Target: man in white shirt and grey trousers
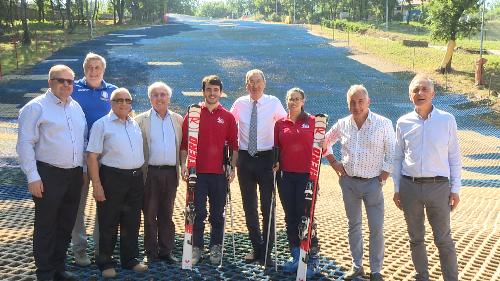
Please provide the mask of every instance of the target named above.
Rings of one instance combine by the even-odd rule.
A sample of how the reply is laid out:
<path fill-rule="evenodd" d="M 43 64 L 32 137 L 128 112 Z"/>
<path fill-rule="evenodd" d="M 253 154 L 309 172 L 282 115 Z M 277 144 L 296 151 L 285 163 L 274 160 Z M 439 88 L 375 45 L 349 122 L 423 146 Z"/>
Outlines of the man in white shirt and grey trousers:
<path fill-rule="evenodd" d="M 456 251 L 451 235 L 450 222 L 450 212 L 456 208 L 459 202 L 459 192 L 461 185 L 461 156 L 457 134 L 457 126 L 454 116 L 433 106 L 432 100 L 435 94 L 433 81 L 422 75 L 417 75 L 411 82 L 409 88 L 409 98 L 415 106 L 414 111 L 400 117 L 396 126 L 396 143 L 393 178 L 395 186 L 394 201 L 397 207 L 403 210 L 409 234 L 412 258 L 416 271 L 415 280 L 429 281 L 428 261 L 425 243 L 424 210 L 427 216 L 433 232 L 435 245 L 438 249 L 443 277 L 445 281 L 458 281 L 458 271 Z"/>
<path fill-rule="evenodd" d="M 384 201 L 382 188 L 392 169 L 394 152 L 394 131 L 390 120 L 369 110 L 370 100 L 368 93 L 365 87 L 361 85 L 352 85 L 347 93 L 347 101 L 349 110 L 352 114 L 337 121 L 327 133 L 325 137 L 324 147 L 328 147 L 340 140 L 342 157 L 340 161 L 335 160 L 330 147 L 325 155 L 330 164 L 339 176 L 339 182 L 342 192 L 349 228 L 348 235 L 353 264 L 351 270 L 344 276 L 344 280 L 352 280 L 364 275 L 363 260 L 362 209 L 362 202 L 364 202 L 368 219 L 368 224 L 370 232 L 369 242 L 370 280 L 384 280 L 381 273 L 384 255 L 384 240 L 383 233 L 384 211 Z"/>
<path fill-rule="evenodd" d="M 64 65 L 56 65 L 49 70 L 49 88 L 46 93 L 31 100 L 20 110 L 17 149 L 21 168 L 27 177 L 29 191 L 32 195 L 35 206 L 35 211 L 33 241 L 33 252 L 36 268 L 36 275 L 38 280 L 79 280 L 76 276 L 65 269 L 66 253 L 71 239 L 71 235 L 79 205 L 82 182 L 83 164 L 83 155 L 86 142 L 86 133 L 87 129 L 85 116 L 79 104 L 70 97 L 73 90 L 74 72 L 68 67 Z"/>

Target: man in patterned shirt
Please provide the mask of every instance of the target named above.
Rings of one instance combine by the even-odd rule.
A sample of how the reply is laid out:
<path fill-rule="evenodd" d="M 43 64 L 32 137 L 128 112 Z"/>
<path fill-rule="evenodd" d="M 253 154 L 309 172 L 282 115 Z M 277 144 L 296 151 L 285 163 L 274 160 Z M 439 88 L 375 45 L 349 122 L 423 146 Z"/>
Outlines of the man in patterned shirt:
<path fill-rule="evenodd" d="M 352 280 L 362 276 L 364 272 L 362 261 L 363 253 L 362 220 L 362 202 L 364 202 L 368 219 L 368 224 L 370 232 L 369 243 L 370 271 L 370 280 L 383 280 L 381 273 L 384 254 L 383 224 L 384 216 L 384 204 L 382 188 L 392 169 L 395 136 L 391 120 L 369 111 L 370 99 L 365 87 L 361 85 L 354 85 L 347 91 L 347 101 L 349 110 L 352 114 L 337 121 L 326 135 L 324 146 L 329 148 L 325 156 L 339 177 L 339 183 L 342 190 L 343 197 L 349 229 L 348 234 L 350 248 L 353 261 L 352 269 L 344 276 L 344 280 Z M 342 160 L 336 161 L 331 151 L 331 145 L 340 140 Z"/>

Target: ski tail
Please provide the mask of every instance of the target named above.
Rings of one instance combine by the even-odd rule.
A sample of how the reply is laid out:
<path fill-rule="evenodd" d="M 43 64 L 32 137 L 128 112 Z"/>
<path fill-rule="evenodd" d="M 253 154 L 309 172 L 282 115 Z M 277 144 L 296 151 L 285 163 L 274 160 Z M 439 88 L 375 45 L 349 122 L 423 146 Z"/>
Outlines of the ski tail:
<path fill-rule="evenodd" d="M 317 114 L 315 117 L 315 124 L 313 140 L 313 145 L 311 161 L 311 166 L 309 174 L 309 178 L 304 192 L 305 200 L 305 211 L 300 224 L 299 225 L 300 251 L 299 263 L 297 272 L 296 281 L 305 281 L 307 277 L 307 265 L 309 260 L 310 254 L 311 239 L 316 235 L 316 229 L 314 219 L 315 206 L 318 192 L 318 183 L 320 171 L 322 154 L 323 151 L 320 143 L 324 140 L 328 121 L 328 116 L 325 114 Z"/>
<path fill-rule="evenodd" d="M 184 211 L 185 217 L 185 231 L 183 247 L 182 265 L 182 269 L 192 269 L 193 227 L 195 216 L 194 194 L 197 181 L 196 166 L 198 142 L 199 124 L 200 124 L 201 106 L 194 104 L 188 107 L 188 146 L 187 167 L 189 175 L 186 194 L 186 206 Z"/>

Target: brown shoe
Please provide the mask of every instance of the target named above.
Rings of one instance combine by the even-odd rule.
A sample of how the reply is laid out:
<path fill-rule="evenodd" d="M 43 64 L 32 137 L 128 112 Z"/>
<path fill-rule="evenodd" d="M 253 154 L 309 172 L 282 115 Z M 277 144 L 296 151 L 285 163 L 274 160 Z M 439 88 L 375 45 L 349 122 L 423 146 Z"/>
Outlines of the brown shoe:
<path fill-rule="evenodd" d="M 148 266 L 142 263 L 140 263 L 136 264 L 136 265 L 132 267 L 132 270 L 136 272 L 144 272 L 148 270 Z"/>
<path fill-rule="evenodd" d="M 109 268 L 102 271 L 102 277 L 106 279 L 107 278 L 115 278 L 117 274 L 114 268 Z"/>

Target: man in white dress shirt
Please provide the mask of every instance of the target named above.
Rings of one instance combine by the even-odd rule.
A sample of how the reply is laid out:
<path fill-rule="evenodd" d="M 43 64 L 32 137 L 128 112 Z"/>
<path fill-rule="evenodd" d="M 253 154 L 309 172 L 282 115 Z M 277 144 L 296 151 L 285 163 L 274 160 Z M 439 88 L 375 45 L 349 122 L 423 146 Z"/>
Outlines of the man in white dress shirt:
<path fill-rule="evenodd" d="M 246 73 L 246 88 L 249 95 L 242 96 L 235 101 L 230 110 L 238 124 L 239 134 L 239 147 L 237 171 L 247 226 L 253 250 L 244 258 L 248 263 L 258 260 L 262 263 L 265 259 L 267 237 L 270 236 L 268 255 L 273 245 L 274 234 L 273 220 L 271 220 L 271 233 L 266 233 L 270 222 L 269 213 L 273 188 L 273 156 L 272 150 L 274 143 L 274 123 L 287 115 L 279 99 L 273 96 L 264 94 L 266 83 L 263 71 L 254 68 Z M 263 220 L 263 232 L 261 233 L 258 214 L 257 189 L 257 183 L 259 186 L 261 209 Z M 267 258 L 267 262 L 271 262 L 271 258 Z M 255 120 L 254 124 L 251 119 Z"/>
<path fill-rule="evenodd" d="M 171 263 L 179 262 L 172 254 L 175 244 L 175 226 L 172 218 L 177 188 L 179 181 L 179 149 L 181 142 L 183 117 L 168 109 L 173 91 L 169 86 L 162 82 L 155 82 L 148 87 L 148 97 L 153 108 L 135 117 L 136 121 L 141 129 L 143 140 L 145 162 L 143 166 L 143 175 L 145 180 L 144 203 L 143 209 L 144 213 L 144 235 L 145 259 L 149 263 L 159 259 Z"/>
<path fill-rule="evenodd" d="M 394 201 L 397 207 L 403 210 L 409 235 L 412 258 L 416 271 L 415 280 L 429 281 L 428 262 L 425 242 L 424 209 L 426 213 L 434 235 L 434 241 L 439 253 L 442 274 L 445 281 L 458 281 L 458 271 L 456 251 L 451 235 L 450 220 L 450 212 L 456 208 L 459 202 L 459 192 L 461 185 L 461 156 L 457 134 L 457 126 L 454 116 L 435 107 L 432 102 L 435 94 L 433 81 L 422 75 L 417 75 L 411 82 L 409 88 L 409 97 L 415 107 L 414 111 L 400 117 L 396 126 L 396 144 L 393 177 L 395 186 Z"/>
<path fill-rule="evenodd" d="M 84 114 L 79 104 L 70 97 L 73 89 L 74 72 L 68 67 L 64 65 L 56 65 L 50 69 L 48 83 L 50 87 L 45 94 L 35 98 L 29 102 L 20 110 L 17 149 L 21 168 L 27 177 L 29 191 L 32 195 L 35 205 L 35 212 L 33 242 L 33 251 L 36 268 L 36 275 L 38 280 L 78 280 L 75 275 L 65 270 L 66 253 L 71 239 L 71 231 L 74 225 L 79 203 L 82 180 L 83 155 L 87 128 Z"/>
<path fill-rule="evenodd" d="M 327 133 L 325 139 L 325 146 L 328 147 L 340 140 L 342 160 L 338 162 L 331 153 L 331 148 L 324 154 L 339 177 L 339 181 L 342 191 L 343 199 L 349 226 L 348 235 L 353 264 L 351 270 L 344 276 L 344 280 L 352 280 L 364 275 L 363 260 L 362 203 L 364 203 L 368 219 L 368 224 L 370 232 L 369 242 L 370 280 L 383 280 L 381 273 L 384 255 L 384 240 L 383 233 L 384 211 L 383 186 L 392 169 L 394 152 L 394 131 L 390 120 L 369 110 L 370 100 L 366 87 L 359 85 L 352 85 L 347 93 L 347 101 L 349 110 L 352 114 L 337 121 Z"/>
<path fill-rule="evenodd" d="M 110 99 L 111 103 L 111 111 L 105 116 L 96 121 L 92 127 L 87 148 L 88 172 L 93 184 L 93 195 L 97 202 L 97 210 L 99 225 L 99 254 L 97 260 L 97 264 L 102 273 L 102 278 L 114 278 L 116 274 L 112 257 L 117 240 L 118 230 L 120 228 L 120 260 L 122 268 L 142 272 L 147 271 L 147 266 L 139 262 L 138 237 L 143 203 L 144 183 L 141 169 L 144 163 L 143 144 L 142 134 L 138 125 L 129 115 L 131 111 L 132 98 L 127 88 L 118 88 L 112 92 Z"/>

